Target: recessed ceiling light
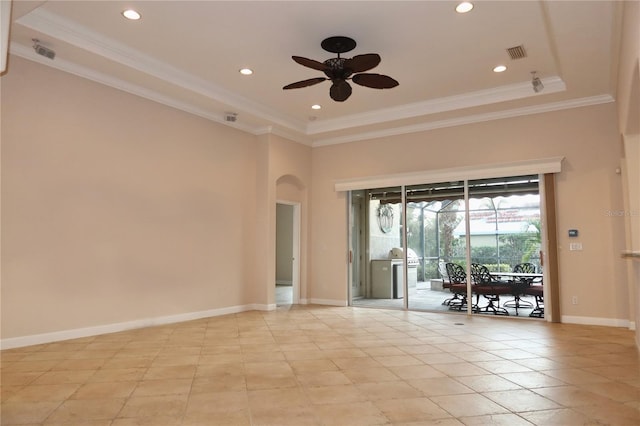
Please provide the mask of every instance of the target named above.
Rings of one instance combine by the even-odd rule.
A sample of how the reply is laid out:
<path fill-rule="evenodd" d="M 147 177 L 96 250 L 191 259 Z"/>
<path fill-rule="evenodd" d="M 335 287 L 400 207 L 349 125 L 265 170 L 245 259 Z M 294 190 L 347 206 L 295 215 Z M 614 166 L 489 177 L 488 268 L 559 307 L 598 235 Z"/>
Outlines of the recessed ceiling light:
<path fill-rule="evenodd" d="M 253 74 L 253 71 L 251 69 L 247 68 L 243 68 L 238 71 L 243 75 L 249 75 Z"/>
<path fill-rule="evenodd" d="M 497 73 L 500 73 L 506 71 L 507 67 L 503 65 L 499 65 L 495 67 L 494 67 L 493 71 Z"/>
<path fill-rule="evenodd" d="M 456 7 L 456 12 L 461 13 L 466 13 L 472 10 L 474 7 L 473 3 L 469 2 L 460 2 Z"/>
<path fill-rule="evenodd" d="M 315 104 L 310 107 L 315 110 L 320 110 L 322 108 L 321 105 Z"/>
<path fill-rule="evenodd" d="M 130 20 L 139 20 L 141 17 L 140 13 L 132 9 L 127 9 L 122 12 L 122 15 L 126 18 Z"/>

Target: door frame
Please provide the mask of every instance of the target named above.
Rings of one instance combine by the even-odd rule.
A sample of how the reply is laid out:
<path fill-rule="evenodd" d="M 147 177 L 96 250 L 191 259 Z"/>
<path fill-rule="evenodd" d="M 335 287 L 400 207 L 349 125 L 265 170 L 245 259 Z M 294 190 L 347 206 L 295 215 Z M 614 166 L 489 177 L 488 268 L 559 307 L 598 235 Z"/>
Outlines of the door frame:
<path fill-rule="evenodd" d="M 292 232 L 292 304 L 300 304 L 300 242 L 301 230 L 301 203 L 299 202 L 283 200 L 276 200 L 276 204 L 288 205 L 293 207 Z M 276 260 L 277 258 L 277 252 L 276 254 Z"/>
<path fill-rule="evenodd" d="M 349 210 L 348 214 L 349 218 L 349 227 L 348 231 L 349 237 L 349 284 L 348 303 L 351 305 L 353 298 L 363 298 L 367 297 L 367 287 L 363 285 L 367 281 L 365 266 L 367 263 L 364 258 L 365 254 L 364 248 L 366 245 L 364 228 L 366 220 L 366 206 L 364 202 L 364 194 L 360 197 L 354 197 L 352 192 L 348 192 L 349 202 Z M 358 294 L 354 294 L 354 276 L 357 280 Z M 353 213 L 357 206 L 357 214 Z M 359 233 L 354 235 L 354 231 Z"/>

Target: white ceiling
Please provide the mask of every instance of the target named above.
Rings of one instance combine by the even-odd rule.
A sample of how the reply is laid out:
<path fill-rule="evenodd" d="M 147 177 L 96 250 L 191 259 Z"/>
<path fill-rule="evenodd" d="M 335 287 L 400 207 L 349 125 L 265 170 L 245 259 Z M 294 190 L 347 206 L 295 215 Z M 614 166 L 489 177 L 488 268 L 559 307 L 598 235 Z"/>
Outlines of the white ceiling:
<path fill-rule="evenodd" d="M 272 132 L 312 146 L 324 145 L 614 101 L 620 5 L 613 1 L 476 1 L 474 10 L 466 14 L 457 14 L 451 1 L 13 1 L 10 53 L 139 95 L 256 134 Z M 336 56 L 320 48 L 323 38 L 339 35 L 352 37 L 359 45 L 343 57 L 377 52 L 383 60 L 372 72 L 389 75 L 401 83 L 394 89 L 379 90 L 353 85 L 353 95 L 342 104 L 329 99 L 330 81 L 306 88 L 283 91 L 282 86 L 296 81 L 322 76 L 322 72 L 301 66 L 291 59 L 292 54 L 321 61 Z M 57 53 L 54 60 L 37 55 L 32 47 L 34 38 Z M 528 57 L 511 61 L 505 49 L 523 44 Z M 533 92 L 530 71 L 537 71 L 546 87 L 541 93 Z M 131 6 L 143 14 L 140 21 L 126 21 L 120 13 Z M 238 113 L 236 123 L 225 122 L 225 112 Z M 508 66 L 507 72 L 497 74 L 491 71 L 498 63 Z M 252 76 L 243 76 L 237 71 L 245 66 L 255 70 Z M 323 106 L 318 112 L 309 108 L 315 103 Z"/>

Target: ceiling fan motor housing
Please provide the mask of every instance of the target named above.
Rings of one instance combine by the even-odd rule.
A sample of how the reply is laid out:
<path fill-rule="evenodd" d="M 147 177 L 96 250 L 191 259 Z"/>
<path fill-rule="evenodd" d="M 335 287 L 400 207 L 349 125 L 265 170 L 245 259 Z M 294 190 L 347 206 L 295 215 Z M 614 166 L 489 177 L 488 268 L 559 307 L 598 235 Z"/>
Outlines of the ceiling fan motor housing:
<path fill-rule="evenodd" d="M 351 76 L 353 72 L 351 69 L 343 67 L 347 59 L 341 58 L 332 58 L 323 62 L 330 68 L 324 71 L 325 75 L 332 80 L 337 79 L 346 79 Z"/>

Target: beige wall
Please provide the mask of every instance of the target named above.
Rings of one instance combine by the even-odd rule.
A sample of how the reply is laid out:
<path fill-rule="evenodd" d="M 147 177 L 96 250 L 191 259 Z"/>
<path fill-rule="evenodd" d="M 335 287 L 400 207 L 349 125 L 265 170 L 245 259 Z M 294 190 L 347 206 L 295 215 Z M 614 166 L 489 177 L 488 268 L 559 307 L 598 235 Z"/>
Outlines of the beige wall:
<path fill-rule="evenodd" d="M 250 264 L 256 275 L 256 280 L 251 290 L 251 297 L 262 307 L 269 309 L 275 308 L 276 246 L 276 205 L 278 200 L 300 203 L 300 283 L 299 296 L 302 302 L 306 301 L 309 270 L 309 217 L 310 205 L 309 196 L 310 190 L 311 148 L 285 139 L 275 135 L 263 135 L 258 138 L 256 149 L 257 159 L 256 184 L 259 189 L 256 195 L 256 239 L 253 249 L 255 261 Z"/>
<path fill-rule="evenodd" d="M 314 219 L 312 223 L 313 297 L 338 301 L 347 297 L 346 194 L 334 192 L 334 181 L 341 179 L 505 162 L 564 156 L 563 171 L 557 176 L 557 202 L 560 251 L 561 311 L 563 318 L 577 322 L 593 317 L 603 323 L 624 325 L 629 318 L 628 296 L 624 264 L 620 257 L 624 244 L 624 220 L 606 213 L 622 206 L 622 180 L 616 172 L 621 156 L 615 103 L 590 107 L 495 121 L 413 134 L 313 149 L 313 191 Z M 579 229 L 583 252 L 569 252 L 567 232 L 570 228 Z M 579 305 L 571 305 L 571 298 L 578 295 Z"/>
<path fill-rule="evenodd" d="M 627 276 L 619 254 L 625 247 L 624 218 L 606 214 L 623 208 L 621 176 L 614 172 L 622 156 L 616 105 L 610 104 L 313 149 L 270 134 L 256 137 L 12 56 L 10 71 L 2 77 L 2 316 L 2 339 L 240 306 L 270 308 L 274 306 L 276 200 L 300 202 L 301 222 L 300 297 L 302 301 L 345 304 L 347 296 L 346 194 L 333 191 L 336 179 L 563 156 L 567 159 L 557 181 L 562 316 L 569 320 L 598 319 L 614 325 L 629 319 Z M 579 228 L 583 252 L 567 252 L 566 229 Z M 572 295 L 579 296 L 579 305 L 570 305 Z"/>
<path fill-rule="evenodd" d="M 2 339 L 256 303 L 255 270 L 246 266 L 246 260 L 254 257 L 256 230 L 257 141 L 255 137 L 59 71 L 12 57 L 9 71 L 2 79 Z"/>
<path fill-rule="evenodd" d="M 310 201 L 311 183 L 311 168 L 312 148 L 272 135 L 270 139 L 270 167 L 271 173 L 270 182 L 275 184 L 275 199 L 298 204 L 300 211 L 300 243 L 299 270 L 300 276 L 299 287 L 299 297 L 302 304 L 307 302 L 309 284 L 310 258 L 309 248 L 310 242 L 309 230 L 311 205 Z M 272 255 L 275 256 L 275 250 Z"/>

